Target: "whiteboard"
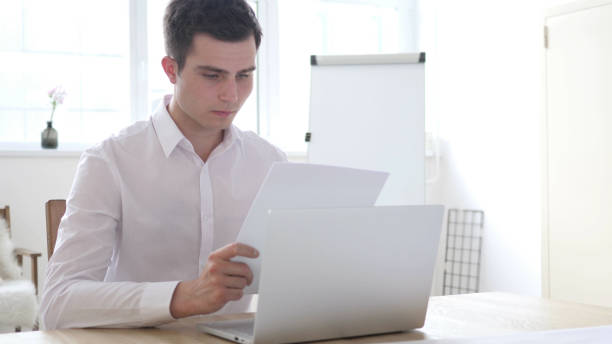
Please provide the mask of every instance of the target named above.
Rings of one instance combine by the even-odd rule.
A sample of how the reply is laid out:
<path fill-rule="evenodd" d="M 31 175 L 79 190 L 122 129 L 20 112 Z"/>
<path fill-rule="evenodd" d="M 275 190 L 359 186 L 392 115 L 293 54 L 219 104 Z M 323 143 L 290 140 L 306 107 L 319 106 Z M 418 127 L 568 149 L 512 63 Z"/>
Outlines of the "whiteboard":
<path fill-rule="evenodd" d="M 311 56 L 311 87 L 308 150 L 308 161 L 312 163 L 325 164 L 389 172 L 390 176 L 377 201 L 378 205 L 396 205 L 425 204 L 425 53 L 408 54 L 339 56 Z"/>

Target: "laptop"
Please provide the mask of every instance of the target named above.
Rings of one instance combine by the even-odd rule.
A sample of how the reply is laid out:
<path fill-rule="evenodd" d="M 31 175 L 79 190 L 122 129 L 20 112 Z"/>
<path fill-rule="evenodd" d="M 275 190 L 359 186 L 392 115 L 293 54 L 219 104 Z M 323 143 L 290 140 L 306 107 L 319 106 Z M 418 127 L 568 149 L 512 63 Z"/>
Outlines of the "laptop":
<path fill-rule="evenodd" d="M 240 343 L 290 343 L 404 331 L 423 327 L 430 293 L 444 210 L 442 206 L 427 205 L 423 206 L 388 206 L 356 208 L 294 209 L 275 209 L 268 212 L 266 254 L 262 262 L 257 312 L 254 319 L 226 321 L 198 324 L 199 330 Z"/>

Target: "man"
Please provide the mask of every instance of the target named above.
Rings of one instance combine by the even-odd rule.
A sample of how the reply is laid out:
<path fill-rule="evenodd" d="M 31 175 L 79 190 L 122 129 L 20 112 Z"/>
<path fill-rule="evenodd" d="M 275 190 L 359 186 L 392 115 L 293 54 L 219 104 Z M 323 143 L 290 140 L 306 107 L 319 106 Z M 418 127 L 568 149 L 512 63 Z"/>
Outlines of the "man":
<path fill-rule="evenodd" d="M 191 315 L 217 312 L 239 312 L 246 311 L 250 298 L 243 295 L 243 288 L 252 282 L 252 273 L 246 264 L 231 261 L 236 256 L 257 257 L 258 253 L 254 248 L 234 242 L 251 203 L 271 164 L 287 160 L 283 153 L 251 132 L 242 132 L 232 125 L 232 120 L 252 90 L 256 54 L 261 38 L 261 31 L 253 12 L 244 0 L 172 0 L 168 6 L 164 20 L 167 56 L 161 62 L 169 81 L 174 85 L 174 95 L 166 97 L 149 121 L 137 123 L 83 153 L 67 203 L 66 213 L 61 223 L 55 250 L 48 266 L 47 279 L 41 302 L 41 324 L 44 329 L 101 326 L 118 327 L 149 326 Z"/>

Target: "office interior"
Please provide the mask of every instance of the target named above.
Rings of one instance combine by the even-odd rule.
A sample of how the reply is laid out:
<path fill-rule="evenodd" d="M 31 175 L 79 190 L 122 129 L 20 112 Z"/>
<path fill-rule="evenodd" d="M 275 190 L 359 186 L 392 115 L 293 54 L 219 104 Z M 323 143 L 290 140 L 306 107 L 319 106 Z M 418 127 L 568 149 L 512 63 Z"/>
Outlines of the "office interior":
<path fill-rule="evenodd" d="M 545 154 L 546 104 L 545 17 L 551 8 L 569 3 L 565 0 L 311 0 L 262 0 L 249 2 L 257 8 L 265 35 L 258 62 L 257 87 L 236 123 L 239 127 L 255 131 L 287 152 L 290 161 L 309 162 L 303 136 L 308 130 L 309 54 L 364 54 L 426 52 L 426 103 L 425 203 L 453 208 L 481 210 L 485 213 L 479 291 L 499 291 L 539 297 L 551 297 L 547 231 L 547 215 Z M 87 3 L 75 0 L 49 1 L 9 0 L 0 13 L 0 56 L 5 67 L 0 73 L 0 207 L 10 205 L 13 244 L 43 253 L 38 262 L 39 288 L 44 288 L 47 245 L 44 203 L 51 199 L 66 199 L 82 150 L 134 121 L 147 119 L 162 94 L 172 90 L 161 72 L 161 16 L 166 0 L 121 0 Z M 67 91 L 65 103 L 57 107 L 54 122 L 60 140 L 58 149 L 40 149 L 40 136 L 51 111 L 47 91 L 60 83 Z M 575 295 L 563 293 L 561 299 L 612 307 L 612 298 L 606 295 L 582 295 L 576 287 Z M 441 241 L 431 295 L 442 295 L 445 241 Z M 378 15 L 395 19 L 375 35 L 355 23 L 370 19 L 366 27 L 382 26 Z M 333 21 L 354 10 L 356 20 L 334 26 Z M 604 208 L 605 197 L 584 202 Z M 24 260 L 24 278 L 30 278 L 30 262 Z M 373 113 L 374 120 L 384 121 L 384 117 Z M 580 187 L 581 180 L 568 188 Z M 569 246 L 566 254 L 576 253 Z M 601 283 L 612 282 L 602 276 Z M 601 239 L 609 243 L 609 234 Z M 76 10 L 63 10 L 72 5 Z M 586 223 L 593 219 L 578 219 Z"/>

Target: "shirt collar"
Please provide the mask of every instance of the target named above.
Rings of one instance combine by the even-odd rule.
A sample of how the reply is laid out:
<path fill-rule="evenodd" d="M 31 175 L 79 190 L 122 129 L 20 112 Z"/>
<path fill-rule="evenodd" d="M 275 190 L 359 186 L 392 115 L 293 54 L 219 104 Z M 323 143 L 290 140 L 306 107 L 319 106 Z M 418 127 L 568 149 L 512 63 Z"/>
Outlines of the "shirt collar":
<path fill-rule="evenodd" d="M 166 157 L 168 157 L 179 144 L 183 143 L 192 148 L 191 144 L 185 137 L 169 114 L 167 107 L 172 99 L 172 95 L 165 95 L 152 117 L 153 125 L 163 150 Z M 225 130 L 223 140 L 215 150 L 215 155 L 220 154 L 228 150 L 234 144 L 238 144 L 242 154 L 244 154 L 243 139 L 243 135 L 241 131 L 232 124 L 229 128 Z"/>
<path fill-rule="evenodd" d="M 222 141 L 213 152 L 214 155 L 221 154 L 228 150 L 235 144 L 237 144 L 242 154 L 244 155 L 243 140 L 243 135 L 241 131 L 236 127 L 232 124 L 228 129 L 224 130 L 224 135 Z"/>
<path fill-rule="evenodd" d="M 153 113 L 152 119 L 153 125 L 163 150 L 166 157 L 170 155 L 175 148 L 181 141 L 186 139 L 168 112 L 167 107 L 172 98 L 172 95 L 165 95 L 163 98 L 154 114 Z"/>

